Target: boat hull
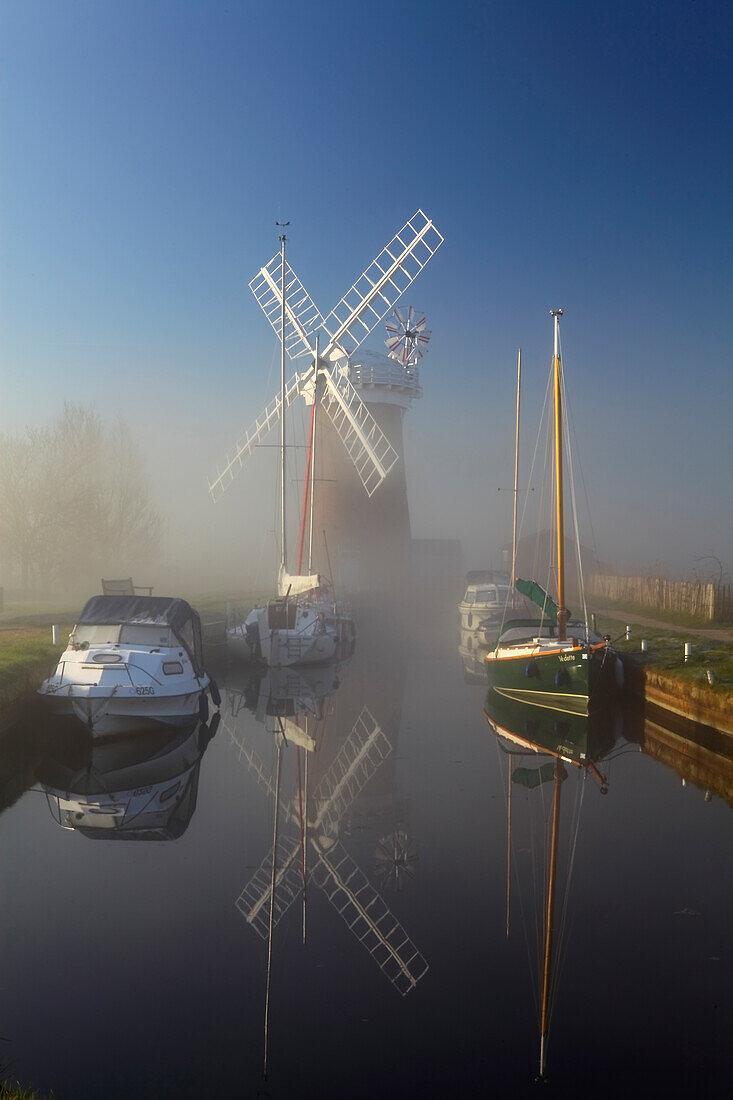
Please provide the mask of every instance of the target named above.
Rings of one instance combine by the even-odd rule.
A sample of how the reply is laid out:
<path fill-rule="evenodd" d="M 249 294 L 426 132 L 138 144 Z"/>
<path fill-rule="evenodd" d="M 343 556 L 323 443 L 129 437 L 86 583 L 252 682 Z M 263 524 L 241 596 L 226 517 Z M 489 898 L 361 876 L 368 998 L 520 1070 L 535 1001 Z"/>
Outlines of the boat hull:
<path fill-rule="evenodd" d="M 560 649 L 543 652 L 524 649 L 517 654 L 495 650 L 486 656 L 487 681 L 500 695 L 528 704 L 546 707 L 572 714 L 587 714 L 590 706 L 597 698 L 614 693 L 621 686 L 616 675 L 617 657 L 610 652 L 580 646 L 570 649 Z"/>
<path fill-rule="evenodd" d="M 200 715 L 201 697 L 205 695 L 208 679 L 205 684 L 195 691 L 177 695 L 163 695 L 140 697 L 135 693 L 135 689 L 126 689 L 129 694 L 118 692 L 111 693 L 100 691 L 93 686 L 73 684 L 52 693 L 42 692 L 50 712 L 60 717 L 74 717 L 86 726 L 96 737 L 133 731 L 156 726 L 173 726 L 185 725 Z"/>
<path fill-rule="evenodd" d="M 227 632 L 227 647 L 231 656 L 244 661 L 262 663 L 272 668 L 297 667 L 330 663 L 350 657 L 355 649 L 355 627 L 351 617 L 322 613 L 309 615 L 305 628 L 271 628 L 268 608 L 254 608 L 244 623 L 229 628 Z"/>

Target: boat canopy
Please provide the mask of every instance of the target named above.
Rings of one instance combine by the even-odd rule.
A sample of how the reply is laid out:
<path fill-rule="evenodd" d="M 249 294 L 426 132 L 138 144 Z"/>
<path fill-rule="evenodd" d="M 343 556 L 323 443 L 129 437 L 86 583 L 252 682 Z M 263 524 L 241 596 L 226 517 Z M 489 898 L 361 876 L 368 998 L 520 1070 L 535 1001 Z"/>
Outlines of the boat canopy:
<path fill-rule="evenodd" d="M 123 623 L 132 623 L 170 626 L 176 632 L 180 631 L 191 618 L 199 622 L 198 613 L 184 600 L 177 598 L 145 596 L 112 596 L 96 595 L 88 600 L 77 620 L 77 624 L 101 625 Z"/>
<path fill-rule="evenodd" d="M 94 625 L 133 624 L 159 626 L 168 626 L 182 641 L 191 656 L 197 676 L 203 671 L 203 649 L 200 617 L 187 601 L 179 598 L 144 596 L 112 596 L 99 595 L 89 598 L 77 620 L 77 625 Z"/>

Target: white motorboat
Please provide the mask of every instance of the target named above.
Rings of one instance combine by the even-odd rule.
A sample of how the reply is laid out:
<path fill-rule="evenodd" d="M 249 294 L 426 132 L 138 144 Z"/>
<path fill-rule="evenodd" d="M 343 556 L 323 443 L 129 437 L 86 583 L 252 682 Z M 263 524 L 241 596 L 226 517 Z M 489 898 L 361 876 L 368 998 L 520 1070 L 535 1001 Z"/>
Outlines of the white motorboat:
<path fill-rule="evenodd" d="M 179 725 L 198 717 L 208 717 L 208 691 L 217 706 L 219 702 L 219 690 L 203 669 L 201 627 L 198 613 L 183 599 L 146 596 L 94 596 L 86 603 L 53 674 L 37 689 L 55 714 L 76 717 L 96 735 L 124 732 L 142 725 Z"/>
<path fill-rule="evenodd" d="M 460 625 L 461 630 L 477 630 L 483 622 L 500 622 L 511 593 L 511 586 L 508 576 L 501 574 L 493 575 L 486 573 L 488 579 L 469 583 L 459 607 Z"/>

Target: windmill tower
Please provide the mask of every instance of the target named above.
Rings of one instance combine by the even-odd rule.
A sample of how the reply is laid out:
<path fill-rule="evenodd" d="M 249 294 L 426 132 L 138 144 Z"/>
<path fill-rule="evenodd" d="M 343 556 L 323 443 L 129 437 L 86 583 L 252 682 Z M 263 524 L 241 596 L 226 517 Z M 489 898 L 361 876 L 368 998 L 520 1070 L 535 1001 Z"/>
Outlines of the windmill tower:
<path fill-rule="evenodd" d="M 353 474 L 337 464 L 337 441 L 327 425 L 322 428 L 322 470 L 315 473 L 324 480 L 318 495 L 317 529 L 326 531 L 336 577 L 353 601 L 359 593 L 372 605 L 375 600 L 382 608 L 395 606 L 395 601 L 408 591 L 411 538 L 403 438 L 403 419 L 412 402 L 421 396 L 418 363 L 425 353 L 430 339 L 425 316 L 410 306 L 406 309 L 395 308 L 386 324 L 388 356 L 360 350 L 348 358 L 349 379 L 385 437 L 389 439 L 401 459 L 395 463 L 388 482 L 375 497 L 365 500 L 359 493 Z"/>
<path fill-rule="evenodd" d="M 360 345 L 392 309 L 443 242 L 443 236 L 420 209 L 385 246 L 325 319 L 280 251 L 257 274 L 249 286 L 291 360 L 304 359 L 308 366 L 296 372 L 240 439 L 225 466 L 208 488 L 216 501 L 254 450 L 299 396 L 318 411 L 315 511 L 314 530 L 326 532 L 328 553 L 337 574 L 342 574 L 347 588 L 373 589 L 391 564 L 393 581 L 399 578 L 406 566 L 409 553 L 409 520 L 403 464 L 399 461 L 402 442 L 402 415 L 420 389 L 414 372 L 388 359 L 375 364 L 374 357 L 359 351 Z M 388 494 L 380 487 L 389 474 L 394 484 Z"/>

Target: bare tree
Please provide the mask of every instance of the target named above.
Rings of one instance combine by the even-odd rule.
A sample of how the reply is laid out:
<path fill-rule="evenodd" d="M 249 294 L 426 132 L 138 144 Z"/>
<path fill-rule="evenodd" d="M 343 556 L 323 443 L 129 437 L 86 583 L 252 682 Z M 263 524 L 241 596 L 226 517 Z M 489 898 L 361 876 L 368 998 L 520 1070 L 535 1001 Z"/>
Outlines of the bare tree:
<path fill-rule="evenodd" d="M 130 562 L 142 560 L 154 550 L 161 528 L 161 518 L 153 507 L 139 452 L 127 426 L 121 420 L 106 426 L 94 410 L 78 405 L 65 405 L 60 415 L 45 429 L 28 429 L 23 437 L 0 435 L 0 557 L 4 570 L 17 578 L 24 589 L 43 587 L 54 583 L 81 584 L 111 572 L 130 573 Z"/>

